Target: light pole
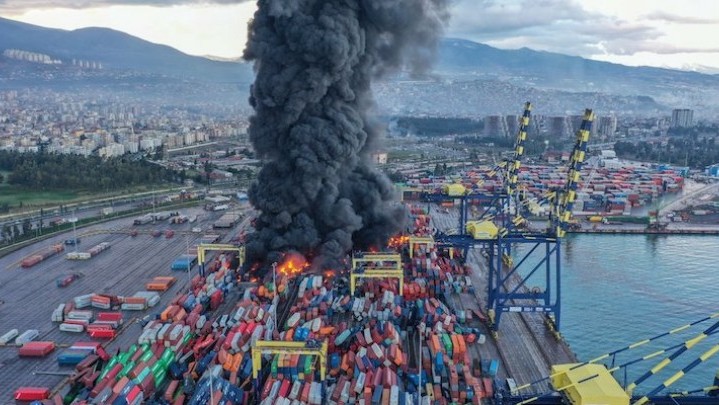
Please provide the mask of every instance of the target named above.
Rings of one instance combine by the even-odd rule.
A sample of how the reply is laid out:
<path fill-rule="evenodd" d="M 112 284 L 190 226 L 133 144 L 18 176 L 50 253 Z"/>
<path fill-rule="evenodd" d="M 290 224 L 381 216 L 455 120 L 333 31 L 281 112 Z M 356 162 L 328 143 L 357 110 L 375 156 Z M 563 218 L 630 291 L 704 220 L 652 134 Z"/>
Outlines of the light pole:
<path fill-rule="evenodd" d="M 74 252 L 77 253 L 77 245 L 78 243 L 76 231 L 76 223 L 78 220 L 78 219 L 75 215 L 75 217 L 69 219 L 69 223 L 70 221 L 73 225 L 73 240 Z"/>
<path fill-rule="evenodd" d="M 189 244 L 188 235 L 186 234 L 185 233 L 186 251 L 188 256 L 187 259 L 187 267 L 188 287 L 188 294 L 192 291 L 191 280 L 191 265 Z"/>
<path fill-rule="evenodd" d="M 422 401 L 421 390 L 422 392 L 422 379 L 421 381 L 422 373 L 422 335 L 420 326 L 421 324 L 417 325 L 418 338 L 419 336 L 418 355 L 418 359 L 419 357 L 418 364 L 418 405 L 421 405 Z"/>
<path fill-rule="evenodd" d="M 277 262 L 272 263 L 273 279 L 273 302 L 274 300 L 275 302 L 274 297 L 277 297 L 278 291 L 277 293 L 276 272 L 277 266 Z M 276 315 L 277 317 L 277 307 L 276 302 L 274 306 L 273 304 L 273 324 L 276 330 L 278 326 L 277 323 Z M 276 301 L 279 302 L 279 300 Z"/>

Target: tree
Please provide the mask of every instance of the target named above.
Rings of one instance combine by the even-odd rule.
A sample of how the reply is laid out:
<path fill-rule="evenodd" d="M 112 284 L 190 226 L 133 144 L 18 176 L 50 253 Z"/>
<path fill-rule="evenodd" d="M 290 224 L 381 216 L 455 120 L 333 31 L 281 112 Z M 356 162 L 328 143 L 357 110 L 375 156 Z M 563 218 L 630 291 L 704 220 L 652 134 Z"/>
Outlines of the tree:
<path fill-rule="evenodd" d="M 153 159 L 156 160 L 162 160 L 164 153 L 164 145 L 161 145 L 155 149 Z"/>
<path fill-rule="evenodd" d="M 27 235 L 31 232 L 32 228 L 32 223 L 30 218 L 25 218 L 22 223 L 22 225 L 23 235 Z"/>
<path fill-rule="evenodd" d="M 8 224 L 3 225 L 2 234 L 4 240 L 8 241 L 13 239 L 13 235 L 11 226 Z"/>
<path fill-rule="evenodd" d="M 398 171 L 392 171 L 387 173 L 388 178 L 393 182 L 395 183 L 399 183 L 407 181 L 407 179 L 403 174 Z"/>

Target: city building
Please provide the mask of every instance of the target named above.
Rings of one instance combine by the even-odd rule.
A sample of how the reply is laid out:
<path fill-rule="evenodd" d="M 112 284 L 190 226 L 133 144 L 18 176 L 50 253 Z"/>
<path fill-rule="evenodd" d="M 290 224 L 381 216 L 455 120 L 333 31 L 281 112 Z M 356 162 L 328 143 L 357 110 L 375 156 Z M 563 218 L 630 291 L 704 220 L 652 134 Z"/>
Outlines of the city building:
<path fill-rule="evenodd" d="M 689 109 L 674 109 L 672 112 L 671 128 L 684 128 L 693 126 L 693 110 Z"/>
<path fill-rule="evenodd" d="M 613 139 L 617 130 L 617 118 L 612 115 L 610 116 L 603 116 L 599 118 L 597 128 L 597 134 L 603 139 Z"/>
<path fill-rule="evenodd" d="M 491 116 L 487 116 L 484 121 L 484 134 L 489 137 L 505 137 L 509 136 L 507 125 L 506 121 L 504 116 L 493 115 Z"/>
<path fill-rule="evenodd" d="M 512 137 L 517 135 L 519 130 L 519 121 L 520 117 L 517 115 L 507 115 L 505 119 L 508 136 Z"/>
<path fill-rule="evenodd" d="M 550 136 L 554 137 L 563 138 L 567 138 L 572 136 L 572 132 L 570 123 L 568 117 L 560 116 L 555 116 L 553 117 L 547 117 L 547 126 L 546 128 Z"/>

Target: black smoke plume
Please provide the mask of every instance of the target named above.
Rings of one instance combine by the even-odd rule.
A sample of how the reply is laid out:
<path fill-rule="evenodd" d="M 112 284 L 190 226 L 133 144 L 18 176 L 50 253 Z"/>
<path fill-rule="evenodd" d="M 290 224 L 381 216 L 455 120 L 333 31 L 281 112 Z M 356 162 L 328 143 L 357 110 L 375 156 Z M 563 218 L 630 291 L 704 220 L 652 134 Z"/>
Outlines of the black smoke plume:
<path fill-rule="evenodd" d="M 256 78 L 249 101 L 256 111 L 250 122 L 249 134 L 258 156 L 265 160 L 257 181 L 249 190 L 250 202 L 261 212 L 256 222 L 256 231 L 248 237 L 248 261 L 276 262 L 284 251 L 294 250 L 312 257 L 315 269 L 337 266 L 352 247 L 363 248 L 384 245 L 392 234 L 401 229 L 406 215 L 401 205 L 394 201 L 393 187 L 389 180 L 370 163 L 370 156 L 381 132 L 369 115 L 374 105 L 370 85 L 372 79 L 406 66 L 418 72 L 430 66 L 447 14 L 447 0 L 258 0 L 258 9 L 249 27 L 249 35 L 244 57 L 255 62 Z"/>

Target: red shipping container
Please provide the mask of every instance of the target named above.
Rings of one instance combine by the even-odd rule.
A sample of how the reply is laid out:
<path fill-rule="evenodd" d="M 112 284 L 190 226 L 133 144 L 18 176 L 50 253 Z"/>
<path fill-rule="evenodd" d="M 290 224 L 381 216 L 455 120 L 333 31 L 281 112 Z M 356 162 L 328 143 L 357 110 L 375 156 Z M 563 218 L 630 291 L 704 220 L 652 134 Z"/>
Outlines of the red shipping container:
<path fill-rule="evenodd" d="M 111 321 L 121 323 L 123 319 L 123 316 L 121 312 L 98 312 L 97 315 L 97 320 L 100 321 Z"/>
<path fill-rule="evenodd" d="M 15 392 L 15 400 L 24 401 L 43 400 L 49 398 L 50 389 L 42 387 L 19 387 Z"/>
<path fill-rule="evenodd" d="M 20 357 L 43 357 L 55 350 L 55 346 L 54 342 L 40 341 L 35 342 L 30 342 L 26 343 L 20 348 L 18 352 Z"/>
<path fill-rule="evenodd" d="M 115 337 L 115 330 L 111 329 L 96 329 L 98 330 L 93 330 L 89 331 L 89 333 L 90 337 L 100 339 L 111 339 Z"/>

